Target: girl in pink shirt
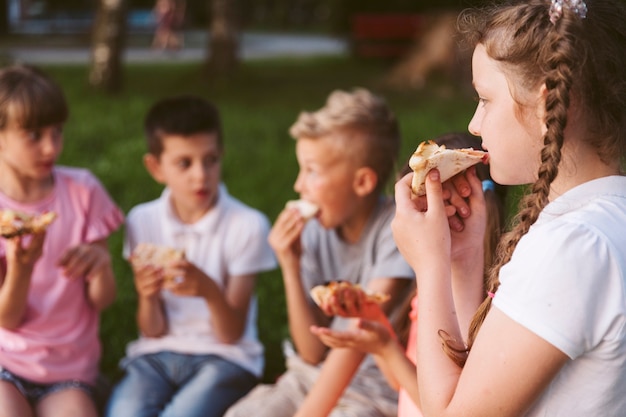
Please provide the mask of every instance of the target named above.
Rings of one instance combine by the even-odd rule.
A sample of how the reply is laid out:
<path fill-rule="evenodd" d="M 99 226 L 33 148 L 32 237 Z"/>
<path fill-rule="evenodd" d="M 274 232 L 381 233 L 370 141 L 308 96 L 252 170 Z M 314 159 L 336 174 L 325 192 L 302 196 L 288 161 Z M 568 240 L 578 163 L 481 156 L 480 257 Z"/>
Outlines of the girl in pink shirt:
<path fill-rule="evenodd" d="M 101 349 L 98 334 L 99 312 L 113 302 L 116 289 L 106 239 L 123 222 L 123 215 L 94 175 L 84 169 L 55 166 L 63 144 L 62 127 L 68 116 L 67 104 L 61 88 L 44 74 L 34 68 L 14 65 L 0 71 L 0 210 L 12 210 L 32 214 L 53 212 L 58 215 L 47 231 L 0 239 L 0 414 L 24 417 L 97 416 L 93 387 L 97 376 Z"/>

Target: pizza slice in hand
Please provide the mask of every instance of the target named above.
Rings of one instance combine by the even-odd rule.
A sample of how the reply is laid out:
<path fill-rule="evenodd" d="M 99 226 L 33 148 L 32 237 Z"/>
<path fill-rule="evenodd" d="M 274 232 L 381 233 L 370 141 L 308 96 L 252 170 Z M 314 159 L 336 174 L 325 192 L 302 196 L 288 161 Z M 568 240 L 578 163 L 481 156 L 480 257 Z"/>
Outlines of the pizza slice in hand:
<path fill-rule="evenodd" d="M 454 149 L 448 149 L 443 145 L 439 146 L 433 141 L 427 141 L 421 143 L 411 157 L 409 161 L 409 166 L 414 172 L 412 183 L 412 190 L 417 196 L 421 196 L 425 195 L 425 183 L 428 172 L 436 167 L 439 171 L 442 183 L 470 167 L 479 163 L 487 163 L 489 156 L 487 152 L 470 148 Z"/>
<path fill-rule="evenodd" d="M 55 212 L 48 212 L 36 214 L 31 214 L 9 209 L 0 210 L 0 235 L 5 238 L 12 238 L 18 236 L 27 234 L 40 233 L 44 232 L 57 216 Z"/>
<path fill-rule="evenodd" d="M 135 268 L 139 268 L 149 266 L 160 269 L 164 269 L 170 264 L 175 261 L 181 260 L 185 258 L 184 251 L 165 246 L 153 244 L 146 242 L 138 244 L 134 249 L 129 259 L 131 265 Z M 176 278 L 173 276 L 165 276 L 165 280 L 172 280 Z"/>
<path fill-rule="evenodd" d="M 369 291 L 357 284 L 345 281 L 332 281 L 325 284 L 316 286 L 310 290 L 310 294 L 315 303 L 328 315 L 337 315 L 349 317 L 360 317 L 367 318 L 370 314 L 367 309 L 374 303 L 377 314 L 380 309 L 380 305 L 391 297 L 387 294 Z"/>

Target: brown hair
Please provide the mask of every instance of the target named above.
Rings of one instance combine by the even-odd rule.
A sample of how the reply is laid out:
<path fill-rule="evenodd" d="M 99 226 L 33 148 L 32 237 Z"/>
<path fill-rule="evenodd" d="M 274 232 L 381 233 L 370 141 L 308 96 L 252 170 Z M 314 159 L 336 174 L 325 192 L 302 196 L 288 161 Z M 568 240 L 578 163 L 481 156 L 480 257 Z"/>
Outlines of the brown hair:
<path fill-rule="evenodd" d="M 68 119 L 69 113 L 68 106 L 63 92 L 59 85 L 37 68 L 24 65 L 14 65 L 0 70 L 0 129 L 4 129 L 12 125 L 26 129 L 35 129 L 47 126 L 64 123 Z"/>
<path fill-rule="evenodd" d="M 301 112 L 296 122 L 291 126 L 289 133 L 294 139 L 305 138 L 314 139 L 333 133 L 339 133 L 346 146 L 359 162 L 373 169 L 378 177 L 377 191 L 382 190 L 394 171 L 400 146 L 400 138 L 399 127 L 395 116 L 383 98 L 375 95 L 363 88 L 358 88 L 350 92 L 335 90 L 328 97 L 324 107 L 314 112 Z"/>
<path fill-rule="evenodd" d="M 219 149 L 223 149 L 222 127 L 220 113 L 215 105 L 202 97 L 191 95 L 179 95 L 161 99 L 153 104 L 148 111 L 144 120 L 144 133 L 149 153 L 159 158 L 163 150 L 163 137 L 170 135 L 177 135 L 185 137 L 200 133 L 216 133 Z"/>
<path fill-rule="evenodd" d="M 564 5 L 562 17 L 553 24 L 549 17 L 550 0 L 516 0 L 501 6 L 491 6 L 481 10 L 464 11 L 459 18 L 459 28 L 471 45 L 483 44 L 491 58 L 497 61 L 509 81 L 514 98 L 522 97 L 525 92 L 545 85 L 547 91 L 545 105 L 545 124 L 547 129 L 536 182 L 530 187 L 530 192 L 522 199 L 512 230 L 504 235 L 498 245 L 495 263 L 489 274 L 487 287 L 490 292 L 495 292 L 499 285 L 499 269 L 509 261 L 518 242 L 536 220 L 547 203 L 550 186 L 557 175 L 561 159 L 561 153 L 570 102 L 575 101 L 583 119 L 586 139 L 606 164 L 623 161 L 626 145 L 626 55 L 623 50 L 626 43 L 626 10 L 620 0 L 587 0 L 588 12 L 584 19 Z M 452 357 L 461 367 L 491 306 L 491 298 L 487 297 L 476 313 L 470 329 L 467 348 L 456 352 Z M 523 112 L 523 105 L 518 99 L 519 107 Z"/>

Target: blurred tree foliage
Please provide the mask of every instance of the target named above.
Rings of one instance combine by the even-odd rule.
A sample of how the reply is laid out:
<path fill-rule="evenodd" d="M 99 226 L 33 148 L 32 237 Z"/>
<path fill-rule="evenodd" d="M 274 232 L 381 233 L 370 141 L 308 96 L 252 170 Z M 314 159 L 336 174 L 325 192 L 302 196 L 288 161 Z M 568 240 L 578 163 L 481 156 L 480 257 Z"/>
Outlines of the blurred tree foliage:
<path fill-rule="evenodd" d="M 241 26 L 245 29 L 285 31 L 298 31 L 307 30 L 344 34 L 349 28 L 350 17 L 357 13 L 420 13 L 445 9 L 460 9 L 485 3 L 487 0 L 327 0 L 232 0 L 237 8 Z M 188 27 L 206 28 L 210 19 L 209 0 L 187 0 L 187 10 L 186 23 Z M 95 11 L 98 0 L 43 0 L 48 11 L 69 13 L 87 11 Z M 156 0 L 127 0 L 129 10 L 151 10 Z"/>

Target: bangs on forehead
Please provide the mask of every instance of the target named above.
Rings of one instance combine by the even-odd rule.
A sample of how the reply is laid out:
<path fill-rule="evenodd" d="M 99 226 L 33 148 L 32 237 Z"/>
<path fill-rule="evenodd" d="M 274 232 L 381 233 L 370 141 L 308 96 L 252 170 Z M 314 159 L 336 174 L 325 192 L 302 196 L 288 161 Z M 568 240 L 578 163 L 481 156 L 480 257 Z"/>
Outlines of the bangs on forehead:
<path fill-rule="evenodd" d="M 68 117 L 68 109 L 67 104 L 62 94 L 57 94 L 53 91 L 38 91 L 33 89 L 32 91 L 24 91 L 13 99 L 9 105 L 7 110 L 8 120 L 22 128 L 28 129 L 32 129 L 64 123 Z"/>
<path fill-rule="evenodd" d="M 6 81 L 14 81 L 12 88 L 3 95 L 0 106 L 4 108 L 2 112 L 4 117 L 0 122 L 4 128 L 9 124 L 26 129 L 34 129 L 66 122 L 69 115 L 68 106 L 64 94 L 59 86 L 47 79 L 38 77 L 21 77 L 17 79 Z"/>

